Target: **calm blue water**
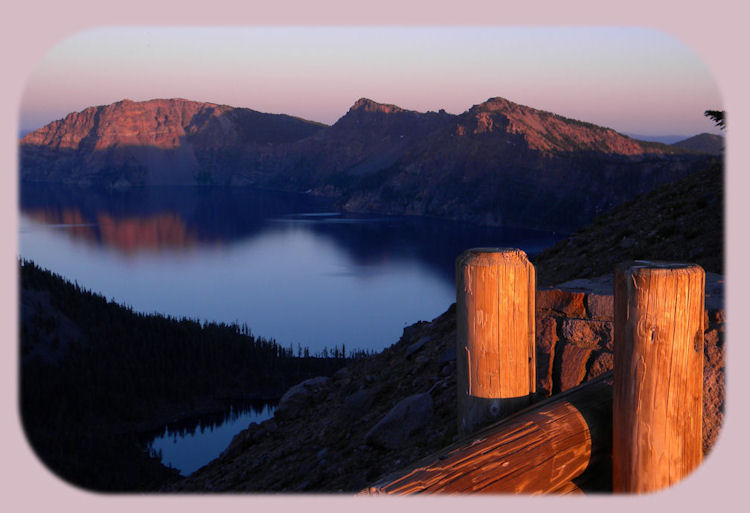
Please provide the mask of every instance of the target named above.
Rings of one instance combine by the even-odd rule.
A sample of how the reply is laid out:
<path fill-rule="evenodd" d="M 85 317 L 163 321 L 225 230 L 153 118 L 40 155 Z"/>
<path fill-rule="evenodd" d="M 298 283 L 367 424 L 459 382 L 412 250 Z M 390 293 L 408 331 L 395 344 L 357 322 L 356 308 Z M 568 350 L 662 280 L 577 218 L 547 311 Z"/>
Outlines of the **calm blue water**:
<path fill-rule="evenodd" d="M 246 323 L 255 334 L 275 339 L 285 346 L 308 346 L 312 353 L 344 344 L 349 349 L 380 350 L 398 341 L 405 326 L 438 316 L 455 300 L 454 261 L 464 249 L 482 246 L 513 246 L 533 254 L 553 243 L 553 234 L 535 231 L 483 228 L 460 223 L 426 219 L 344 215 L 323 201 L 308 196 L 246 189 L 198 188 L 158 188 L 120 192 L 24 185 L 21 190 L 20 255 L 75 282 L 138 311 L 214 321 Z M 237 432 L 272 415 L 272 410 L 244 410 L 240 416 L 232 412 L 223 419 L 212 419 L 200 429 L 167 430 L 150 445 L 163 453 L 163 461 L 187 474 L 219 455 Z"/>
<path fill-rule="evenodd" d="M 21 256 L 136 310 L 213 321 L 247 323 L 254 334 L 275 339 L 284 346 L 308 346 L 313 353 L 344 343 L 348 349 L 380 350 L 397 341 L 404 327 L 420 320 L 430 320 L 443 312 L 455 300 L 454 260 L 464 249 L 477 246 L 517 246 L 532 254 L 552 243 L 552 234 L 532 231 L 490 229 L 437 220 L 343 215 L 331 210 L 331 206 L 308 196 L 242 189 L 158 188 L 117 193 L 26 185 L 22 188 L 19 245 Z"/>
<path fill-rule="evenodd" d="M 161 454 L 161 460 L 164 464 L 178 469 L 182 475 L 186 476 L 213 460 L 227 447 L 235 435 L 246 428 L 253 422 L 259 423 L 273 416 L 274 407 L 269 406 L 258 408 L 232 409 L 222 418 L 206 421 L 187 427 L 178 428 L 166 426 L 161 434 L 152 439 L 147 445 L 150 450 Z"/>

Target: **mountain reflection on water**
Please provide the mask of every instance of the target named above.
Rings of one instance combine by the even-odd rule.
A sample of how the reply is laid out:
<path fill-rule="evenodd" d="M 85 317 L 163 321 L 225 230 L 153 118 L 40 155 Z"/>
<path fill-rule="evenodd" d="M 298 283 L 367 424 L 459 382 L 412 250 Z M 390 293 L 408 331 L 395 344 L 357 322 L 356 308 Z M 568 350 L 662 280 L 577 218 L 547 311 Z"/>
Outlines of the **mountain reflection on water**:
<path fill-rule="evenodd" d="M 96 244 L 101 244 L 115 248 L 124 253 L 132 253 L 143 250 L 183 249 L 195 245 L 198 241 L 195 233 L 190 233 L 182 219 L 174 213 L 157 214 L 147 217 L 132 217 L 119 219 L 103 212 L 98 213 L 95 219 L 84 219 L 79 209 L 41 209 L 25 211 L 26 215 L 37 223 L 65 228 L 69 236 Z"/>
<path fill-rule="evenodd" d="M 23 214 L 40 223 L 70 228 L 69 234 L 95 244 L 110 246 L 125 252 L 144 250 L 178 250 L 198 244 L 203 245 L 224 244 L 256 234 L 261 230 L 269 217 L 282 216 L 297 212 L 323 211 L 325 203 L 316 198 L 303 195 L 243 188 L 199 187 L 156 187 L 127 189 L 122 191 L 93 188 L 70 187 L 58 184 L 25 184 L 21 186 L 20 204 Z"/>
<path fill-rule="evenodd" d="M 354 215 L 341 213 L 326 200 L 309 195 L 228 187 L 154 187 L 117 191 L 22 183 L 20 201 L 22 211 L 19 242 L 21 256 L 138 311 L 221 322 L 247 323 L 254 334 L 275 339 L 286 347 L 308 346 L 312 353 L 344 344 L 350 349 L 380 350 L 397 341 L 404 326 L 438 316 L 455 300 L 454 261 L 466 248 L 482 246 L 515 246 L 533 254 L 552 244 L 555 235 L 545 232 L 483 227 L 435 219 Z"/>

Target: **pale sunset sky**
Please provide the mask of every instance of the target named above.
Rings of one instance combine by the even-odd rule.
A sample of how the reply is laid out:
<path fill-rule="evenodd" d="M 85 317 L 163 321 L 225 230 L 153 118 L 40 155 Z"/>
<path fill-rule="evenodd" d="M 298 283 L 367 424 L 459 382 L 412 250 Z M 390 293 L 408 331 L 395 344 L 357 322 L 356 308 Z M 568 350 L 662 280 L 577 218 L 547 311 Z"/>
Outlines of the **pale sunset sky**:
<path fill-rule="evenodd" d="M 721 94 L 706 64 L 688 47 L 668 34 L 646 28 L 456 27 L 332 27 L 244 28 L 132 27 L 94 29 L 71 36 L 50 49 L 27 80 L 20 110 L 20 130 L 32 130 L 87 106 L 107 104 L 123 99 L 183 98 L 249 108 L 264 112 L 283 113 L 329 124 L 336 122 L 360 96 L 418 111 L 443 109 L 456 114 L 495 96 L 631 134 L 650 135 L 694 135 L 702 132 L 721 133 L 702 113 L 707 109 L 723 109 Z"/>

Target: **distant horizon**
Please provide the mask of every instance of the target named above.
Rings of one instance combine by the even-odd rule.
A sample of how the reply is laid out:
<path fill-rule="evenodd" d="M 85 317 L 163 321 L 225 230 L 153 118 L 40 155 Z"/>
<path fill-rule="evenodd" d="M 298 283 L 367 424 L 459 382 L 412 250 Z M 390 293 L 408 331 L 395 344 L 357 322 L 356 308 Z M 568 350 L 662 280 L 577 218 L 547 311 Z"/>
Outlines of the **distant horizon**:
<path fill-rule="evenodd" d="M 138 101 L 160 98 L 178 98 L 242 107 L 268 113 L 286 114 L 330 125 L 340 118 L 357 99 L 363 97 L 419 112 L 444 110 L 456 115 L 492 97 L 500 96 L 513 102 L 628 133 L 659 135 L 721 133 L 703 114 L 706 109 L 723 110 L 720 93 L 708 68 L 692 50 L 668 34 L 647 28 L 601 27 L 269 27 L 241 28 L 116 27 L 87 30 L 61 41 L 42 58 L 28 79 L 20 107 L 19 129 L 32 130 L 90 106 L 107 105 L 126 98 Z"/>

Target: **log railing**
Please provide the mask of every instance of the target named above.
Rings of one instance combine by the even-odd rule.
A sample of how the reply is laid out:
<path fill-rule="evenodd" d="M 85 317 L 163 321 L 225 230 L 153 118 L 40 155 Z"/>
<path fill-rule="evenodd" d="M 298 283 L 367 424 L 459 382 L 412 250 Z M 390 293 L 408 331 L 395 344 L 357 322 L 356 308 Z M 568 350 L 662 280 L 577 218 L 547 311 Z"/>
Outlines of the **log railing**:
<path fill-rule="evenodd" d="M 701 461 L 703 322 L 705 274 L 698 265 L 637 261 L 619 265 L 615 271 L 614 302 L 615 306 L 614 371 L 594 380 L 513 413 L 530 402 L 534 389 L 534 270 L 521 250 L 481 248 L 464 253 L 457 261 L 457 364 L 459 433 L 465 438 L 401 471 L 391 474 L 362 492 L 366 494 L 455 493 L 569 493 L 579 491 L 578 483 L 605 464 L 611 472 L 614 492 L 638 493 L 657 490 L 675 483 L 692 471 Z"/>
<path fill-rule="evenodd" d="M 608 459 L 611 451 L 611 436 L 608 429 L 597 429 L 610 424 L 612 408 L 612 375 L 608 373 L 594 380 L 547 399 L 498 422 L 453 445 L 427 457 L 409 468 L 386 477 L 366 490 L 371 494 L 452 493 L 548 493 L 571 489 L 572 482 L 597 462 Z"/>

